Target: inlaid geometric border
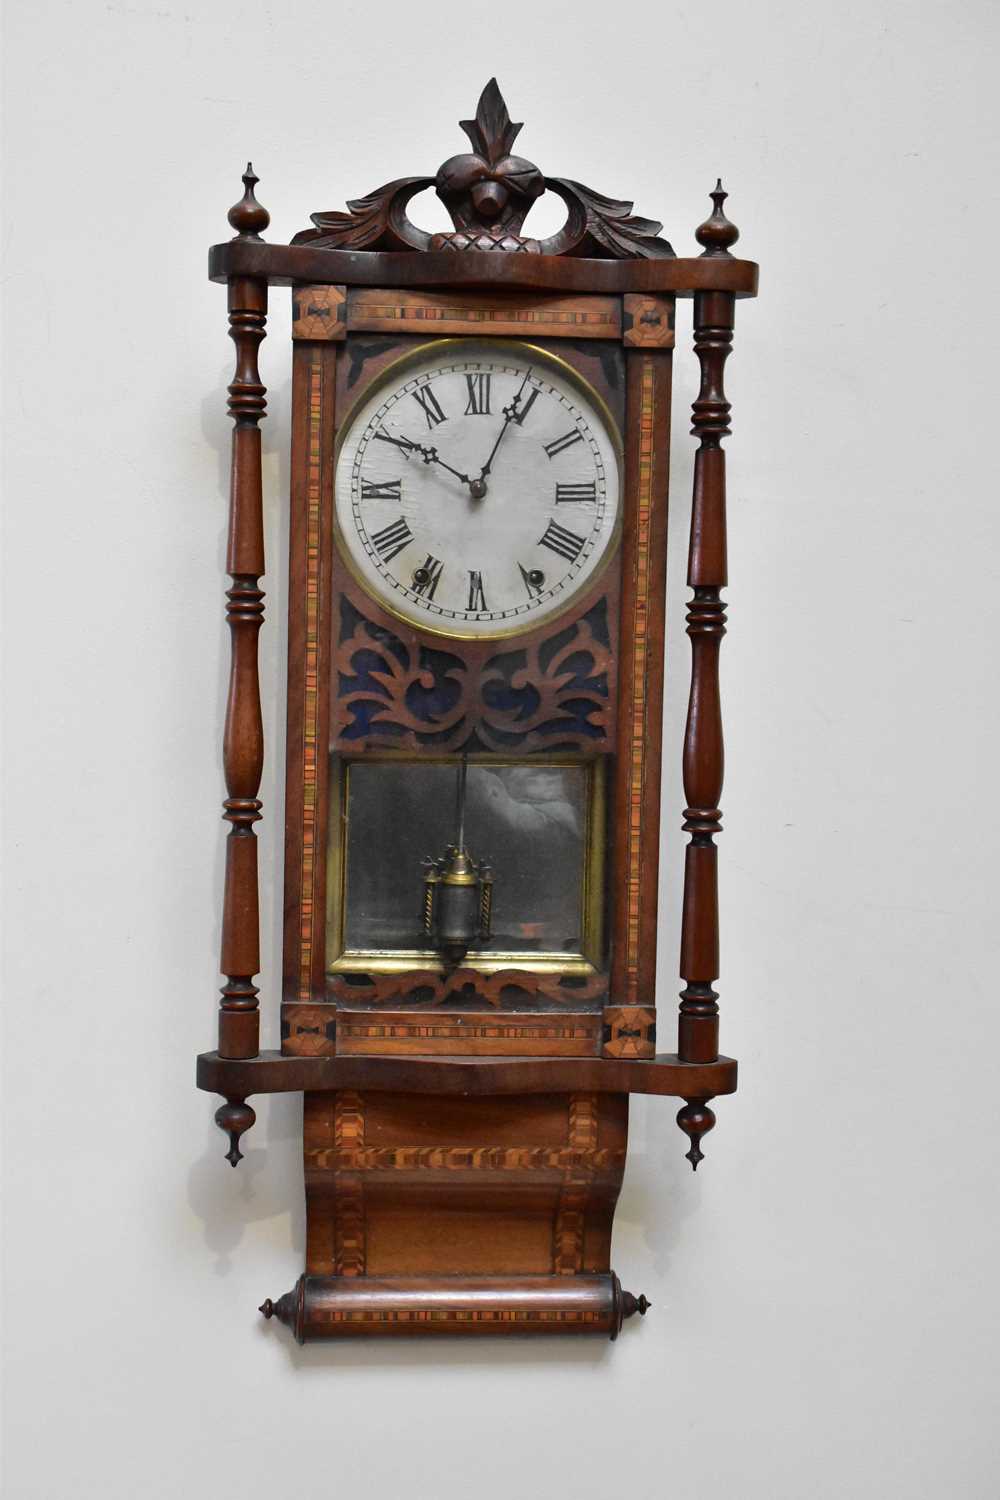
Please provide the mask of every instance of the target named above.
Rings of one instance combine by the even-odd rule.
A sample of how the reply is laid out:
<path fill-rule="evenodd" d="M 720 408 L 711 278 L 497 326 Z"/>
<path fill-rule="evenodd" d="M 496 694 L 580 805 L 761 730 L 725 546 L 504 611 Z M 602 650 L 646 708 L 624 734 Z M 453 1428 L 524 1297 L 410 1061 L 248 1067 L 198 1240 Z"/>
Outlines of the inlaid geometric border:
<path fill-rule="evenodd" d="M 606 1315 L 593 1311 L 520 1309 L 508 1307 L 499 1308 L 479 1307 L 475 1309 L 452 1308 L 387 1310 L 315 1310 L 310 1315 L 310 1322 L 317 1324 L 372 1326 L 415 1324 L 433 1325 L 443 1331 L 472 1324 L 511 1324 L 520 1326 L 543 1325 L 605 1325 Z"/>
<path fill-rule="evenodd" d="M 360 1173 L 347 1172 L 339 1176 L 336 1183 L 335 1210 L 335 1274 L 343 1276 L 359 1276 L 365 1273 L 367 1260 L 363 1179 Z M 365 1103 L 362 1095 L 352 1091 L 338 1091 L 334 1108 L 334 1151 L 351 1153 L 363 1151 L 365 1143 Z M 307 1168 L 311 1163 L 308 1148 L 305 1156 Z"/>
<path fill-rule="evenodd" d="M 308 376 L 308 450 L 306 488 L 306 553 L 305 586 L 306 598 L 302 764 L 302 839 L 300 881 L 300 937 L 299 1000 L 305 1002 L 312 998 L 311 977 L 314 913 L 314 880 L 317 849 L 316 807 L 317 801 L 319 696 L 318 688 L 320 555 L 323 381 L 324 364 L 321 346 L 311 348 Z"/>
<path fill-rule="evenodd" d="M 568 1116 L 567 1138 L 571 1157 L 560 1193 L 553 1231 L 553 1270 L 559 1275 L 572 1275 L 582 1270 L 586 1213 L 593 1177 L 592 1163 L 597 1155 L 598 1131 L 596 1094 L 570 1094 L 567 1102 Z"/>
<path fill-rule="evenodd" d="M 563 1017 L 554 1014 L 403 1012 L 352 1012 L 339 1009 L 337 1016 L 338 1051 L 343 1055 L 386 1055 L 411 1053 L 461 1055 L 462 1051 L 485 1055 L 519 1055 L 544 1049 L 545 1055 L 594 1056 L 599 1048 L 603 1023 L 601 1012 Z"/>
<path fill-rule="evenodd" d="M 629 718 L 628 780 L 625 813 L 627 825 L 627 845 L 625 959 L 625 998 L 633 1004 L 638 996 L 638 974 L 642 900 L 645 885 L 641 863 L 642 824 L 646 782 L 646 708 L 649 655 L 649 602 L 651 569 L 652 479 L 654 468 L 654 368 L 652 358 L 642 360 L 638 426 L 639 430 L 635 554 L 632 587 L 632 626 L 633 656 Z"/>

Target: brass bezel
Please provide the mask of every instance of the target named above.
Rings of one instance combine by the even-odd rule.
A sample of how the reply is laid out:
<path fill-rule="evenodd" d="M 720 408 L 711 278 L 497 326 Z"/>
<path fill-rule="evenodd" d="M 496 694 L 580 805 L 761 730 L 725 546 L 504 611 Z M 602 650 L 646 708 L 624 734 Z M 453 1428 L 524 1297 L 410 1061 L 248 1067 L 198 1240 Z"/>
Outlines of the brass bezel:
<path fill-rule="evenodd" d="M 511 968 L 533 973 L 590 976 L 600 972 L 604 949 L 604 880 L 607 834 L 607 768 L 604 756 L 561 754 L 548 757 L 484 754 L 470 757 L 470 764 L 516 766 L 540 764 L 556 767 L 583 767 L 587 773 L 587 825 L 580 897 L 584 939 L 579 953 L 482 952 L 471 948 L 461 965 L 488 974 Z M 346 836 L 349 771 L 354 764 L 380 761 L 413 764 L 457 764 L 459 754 L 415 755 L 401 751 L 368 751 L 356 755 L 330 754 L 327 860 L 326 968 L 330 974 L 360 970 L 378 974 L 398 974 L 416 970 L 445 972 L 441 954 L 435 949 L 346 949 L 344 945 L 345 893 L 347 879 Z M 414 870 L 414 910 L 419 906 L 421 871 Z"/>
<path fill-rule="evenodd" d="M 537 345 L 515 338 L 492 338 L 469 334 L 433 339 L 408 350 L 387 365 L 355 399 L 339 424 L 334 449 L 332 499 L 332 526 L 335 546 L 347 570 L 365 594 L 387 613 L 413 631 L 441 638 L 476 642 L 507 639 L 547 627 L 563 617 L 602 576 L 619 549 L 623 522 L 624 500 L 624 444 L 617 422 L 608 405 L 598 391 L 567 361 Z M 525 621 L 486 632 L 464 629 L 456 623 L 446 627 L 416 621 L 396 609 L 390 600 L 375 591 L 370 581 L 363 576 L 350 553 L 338 516 L 336 479 L 341 447 L 362 406 L 385 385 L 391 383 L 401 368 L 420 361 L 428 352 L 468 344 L 530 353 L 531 358 L 553 366 L 567 382 L 577 387 L 593 405 L 603 419 L 618 466 L 618 504 L 614 527 L 603 557 L 592 575 L 556 609 L 542 616 L 527 617 Z"/>

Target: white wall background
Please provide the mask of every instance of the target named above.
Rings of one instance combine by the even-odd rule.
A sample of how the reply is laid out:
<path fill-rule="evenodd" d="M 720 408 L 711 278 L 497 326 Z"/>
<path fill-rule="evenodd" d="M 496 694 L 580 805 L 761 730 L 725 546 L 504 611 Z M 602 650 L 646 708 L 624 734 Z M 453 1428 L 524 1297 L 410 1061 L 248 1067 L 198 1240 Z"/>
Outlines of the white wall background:
<path fill-rule="evenodd" d="M 8 0 L 6 23 L 7 542 L 6 809 L 6 1500 L 205 1500 L 337 1493 L 367 1500 L 707 1495 L 733 1500 L 993 1499 L 1000 1488 L 997 1461 L 996 797 L 998 504 L 995 478 L 996 8 L 983 0 L 874 0 L 477 6 L 107 0 Z M 742 1059 L 742 1081 L 691 1177 L 670 1101 L 638 1101 L 613 1261 L 656 1308 L 617 1344 L 296 1347 L 254 1310 L 298 1276 L 304 1231 L 296 1101 L 263 1101 L 240 1171 L 227 1167 L 210 1097 L 194 1092 L 194 1055 L 213 1044 L 223 836 L 219 747 L 227 650 L 221 613 L 231 359 L 222 290 L 205 280 L 205 260 L 252 155 L 275 241 L 396 174 L 436 169 L 495 70 L 533 160 L 661 216 L 679 253 L 690 253 L 717 172 L 724 174 L 743 253 L 763 264 L 761 300 L 740 305 L 731 366 L 731 632 L 723 655 L 729 762 L 722 847 L 724 1047 Z M 288 293 L 277 291 L 263 353 L 270 621 L 263 636 L 269 755 L 264 791 L 266 1039 L 275 1044 L 289 370 Z M 687 674 L 683 574 L 691 470 L 689 304 L 683 304 L 676 404 L 661 1006 L 673 1012 L 681 855 L 679 749 Z"/>

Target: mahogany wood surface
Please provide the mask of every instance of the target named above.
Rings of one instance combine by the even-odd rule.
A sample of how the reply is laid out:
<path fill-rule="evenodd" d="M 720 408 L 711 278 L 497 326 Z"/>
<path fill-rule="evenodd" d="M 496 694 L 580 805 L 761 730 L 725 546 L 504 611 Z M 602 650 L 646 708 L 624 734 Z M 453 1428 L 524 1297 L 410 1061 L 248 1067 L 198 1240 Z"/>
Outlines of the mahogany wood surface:
<path fill-rule="evenodd" d="M 491 976 L 462 968 L 449 976 L 375 975 L 363 992 L 346 976 L 325 972 L 336 953 L 326 953 L 326 837 L 331 773 L 340 774 L 324 749 L 351 754 L 388 750 L 435 756 L 459 749 L 474 730 L 487 749 L 519 755 L 544 751 L 549 742 L 590 755 L 614 750 L 617 706 L 617 651 L 621 558 L 618 550 L 566 614 L 510 641 L 443 640 L 420 631 L 381 608 L 358 584 L 341 558 L 332 534 L 334 451 L 339 423 L 389 364 L 426 342 L 421 336 L 348 333 L 346 341 L 330 338 L 325 303 L 311 295 L 296 308 L 317 322 L 315 339 L 295 338 L 293 364 L 292 454 L 286 803 L 283 1050 L 333 1050 L 333 1022 L 312 1013 L 314 1007 L 360 999 L 394 1009 L 419 1000 L 430 988 L 442 1005 L 473 983 L 478 1004 L 518 1011 L 527 1003 L 562 1011 L 591 999 L 598 1012 L 607 990 L 607 969 L 570 981 L 513 967 Z M 534 346 L 556 354 L 597 390 L 620 428 L 625 425 L 624 355 L 608 341 L 539 338 Z M 444 717 L 422 720 L 411 706 L 410 693 L 444 649 L 453 680 L 461 680 L 461 696 Z M 370 663 L 373 650 L 382 653 L 378 717 L 362 738 L 352 732 L 355 706 L 369 694 L 355 665 L 356 653 Z M 533 712 L 489 710 L 482 688 L 502 675 L 531 682 L 539 697 Z M 468 298 L 469 310 L 505 311 L 515 323 L 526 302 L 522 293 Z M 575 683 L 584 654 L 591 659 L 586 677 L 604 686 L 596 696 Z M 540 1036 L 511 1050 L 549 1052 L 547 1041 Z M 575 720 L 585 699 L 589 721 L 585 733 Z M 597 1018 L 590 1051 L 600 1044 Z M 562 1037 L 552 1052 L 569 1050 Z M 608 299 L 597 300 L 602 316 Z M 577 297 L 577 313 L 588 302 Z"/>
<path fill-rule="evenodd" d="M 687 801 L 683 827 L 691 836 L 685 854 L 680 970 L 686 984 L 681 993 L 678 1040 L 678 1054 L 688 1062 L 711 1062 L 719 1053 L 718 995 L 713 986 L 719 974 L 719 927 L 716 837 L 722 826 L 719 804 L 723 781 L 724 755 L 718 657 L 726 625 L 726 603 L 719 597 L 727 581 L 725 438 L 730 432 L 723 377 L 733 338 L 734 298 L 730 292 L 698 293 L 694 307 L 694 342 L 701 369 L 700 391 L 693 405 L 693 434 L 700 439 L 695 464 L 687 585 L 694 591 L 687 615 L 687 631 L 692 645 L 691 682 L 683 755 L 684 790 Z M 731 259 L 729 248 L 739 233 L 723 212 L 726 195 L 719 180 L 712 194 L 713 212 L 696 233 L 706 261 L 717 263 Z M 705 1100 L 688 1100 L 676 1121 L 692 1142 L 686 1155 L 694 1170 L 702 1158 L 701 1139 L 715 1125 L 715 1115 Z"/>
<path fill-rule="evenodd" d="M 613 1272 L 566 1277 L 529 1276 L 425 1278 L 409 1277 L 301 1277 L 293 1290 L 275 1301 L 267 1299 L 259 1309 L 266 1318 L 278 1317 L 298 1342 L 365 1335 L 401 1337 L 425 1334 L 474 1336 L 500 1333 L 518 1335 L 564 1333 L 601 1335 L 615 1341 L 625 1319 L 648 1308 L 647 1300 L 624 1291 Z"/>
<path fill-rule="evenodd" d="M 223 813 L 231 828 L 227 839 L 220 967 L 226 976 L 219 1017 L 219 1051 L 231 1057 L 253 1057 L 259 1046 L 258 990 L 253 981 L 260 968 L 257 845 L 253 824 L 260 819 L 261 804 L 257 797 L 262 771 L 264 749 L 257 652 L 264 597 L 258 582 L 265 569 L 259 423 L 266 410 L 265 389 L 259 378 L 256 351 L 265 334 L 268 286 L 261 281 L 235 277 L 229 284 L 229 328 L 236 347 L 236 369 L 229 391 L 229 410 L 233 420 L 229 530 L 226 566 L 231 578 L 227 612 L 232 644 L 223 751 L 227 794 Z M 248 165 L 244 200 L 230 212 L 231 223 L 245 234 L 268 219 L 253 198 L 253 171 Z"/>
<path fill-rule="evenodd" d="M 478 251 L 429 251 L 424 253 L 351 251 L 233 241 L 213 246 L 209 252 L 209 279 L 223 283 L 235 276 L 251 276 L 275 285 L 322 283 L 377 287 L 466 288 L 472 287 L 609 294 L 631 292 L 693 296 L 697 291 L 728 290 L 738 297 L 757 296 L 758 268 L 755 263 L 738 259 L 603 260 L 535 255 L 510 255 Z"/>
<path fill-rule="evenodd" d="M 354 1276 L 575 1274 L 609 1270 L 612 1219 L 625 1165 L 628 1101 L 626 1094 L 585 1091 L 464 1097 L 347 1089 L 307 1094 L 304 1117 L 304 1163 L 308 1218 L 306 1274 Z"/>
<path fill-rule="evenodd" d="M 623 1060 L 604 1058 L 511 1058 L 355 1056 L 290 1056 L 264 1049 L 254 1059 L 224 1059 L 216 1052 L 201 1053 L 197 1060 L 197 1086 L 207 1091 L 244 1099 L 253 1094 L 344 1088 L 471 1095 L 582 1090 L 706 1098 L 736 1092 L 737 1061 L 722 1056 L 707 1064 L 688 1063 L 669 1053 L 647 1060 Z"/>

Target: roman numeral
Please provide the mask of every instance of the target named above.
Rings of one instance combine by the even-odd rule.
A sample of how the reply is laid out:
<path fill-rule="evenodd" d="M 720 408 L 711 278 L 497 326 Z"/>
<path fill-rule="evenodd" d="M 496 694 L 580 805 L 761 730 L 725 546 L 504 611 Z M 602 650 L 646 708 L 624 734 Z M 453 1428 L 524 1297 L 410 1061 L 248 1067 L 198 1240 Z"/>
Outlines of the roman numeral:
<path fill-rule="evenodd" d="M 422 565 L 415 570 L 413 581 L 413 591 L 417 594 L 433 600 L 437 586 L 443 570 L 443 562 L 429 554 Z"/>
<path fill-rule="evenodd" d="M 544 580 L 544 576 L 539 569 L 526 569 L 519 561 L 518 566 L 529 599 L 540 596 Z"/>
<path fill-rule="evenodd" d="M 583 440 L 582 433 L 575 427 L 562 436 L 543 446 L 550 459 L 552 459 L 572 445 Z"/>
<path fill-rule="evenodd" d="M 483 585 L 482 574 L 478 571 L 469 570 L 469 588 L 467 610 L 471 612 L 479 612 L 486 611 L 487 607 Z"/>
<path fill-rule="evenodd" d="M 382 483 L 376 482 L 367 482 L 362 479 L 361 484 L 361 500 L 378 499 L 401 500 L 401 480 L 398 479 Z"/>
<path fill-rule="evenodd" d="M 430 383 L 412 392 L 414 399 L 420 407 L 426 417 L 428 429 L 432 430 L 435 426 L 445 420 L 445 414 L 434 394 Z"/>
<path fill-rule="evenodd" d="M 596 503 L 596 481 L 588 484 L 556 484 L 556 503 Z"/>
<path fill-rule="evenodd" d="M 388 562 L 404 549 L 414 537 L 405 518 L 401 517 L 378 532 L 372 534 L 371 539 L 374 546 L 384 561 Z"/>
<path fill-rule="evenodd" d="M 392 437 L 384 427 L 379 427 L 374 434 L 374 440 L 382 441 L 393 445 L 402 451 L 404 456 L 408 462 L 411 455 L 412 445 L 406 440 L 402 440 Z"/>
<path fill-rule="evenodd" d="M 475 375 L 466 374 L 466 379 L 468 391 L 468 402 L 464 414 L 491 414 L 490 406 L 491 394 L 491 375 L 487 373 L 480 373 Z"/>
<path fill-rule="evenodd" d="M 581 536 L 555 522 L 550 520 L 545 533 L 540 539 L 539 544 L 547 547 L 571 562 L 576 561 L 585 544 L 586 538 Z"/>
<path fill-rule="evenodd" d="M 531 388 L 530 394 L 513 419 L 518 425 L 522 425 L 539 393 L 538 388 Z"/>

